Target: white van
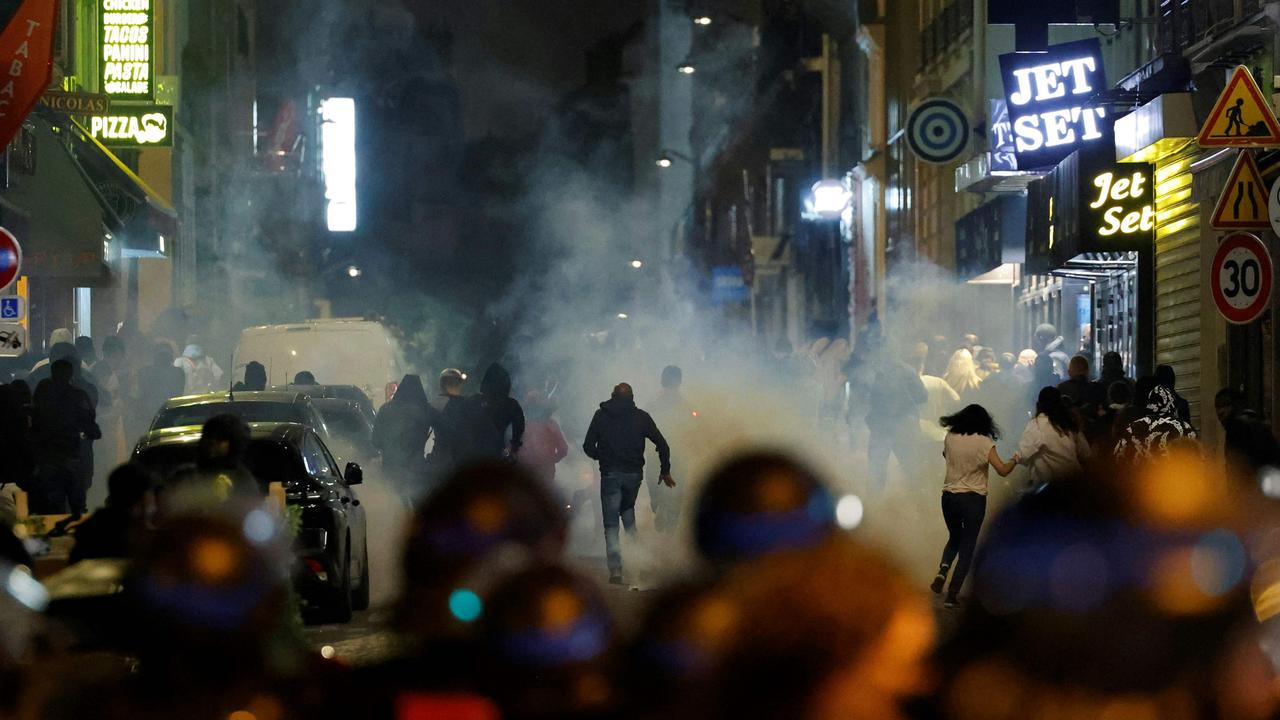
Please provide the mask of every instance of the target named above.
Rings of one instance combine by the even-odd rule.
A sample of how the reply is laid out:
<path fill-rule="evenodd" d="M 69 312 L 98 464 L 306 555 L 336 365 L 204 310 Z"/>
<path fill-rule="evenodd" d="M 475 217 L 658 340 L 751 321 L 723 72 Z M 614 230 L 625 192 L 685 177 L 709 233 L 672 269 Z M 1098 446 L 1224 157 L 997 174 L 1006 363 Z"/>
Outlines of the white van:
<path fill-rule="evenodd" d="M 354 385 L 363 390 L 377 408 L 390 398 L 405 373 L 405 365 L 397 343 L 382 323 L 360 319 L 323 319 L 294 324 L 254 327 L 243 330 L 233 358 L 233 373 L 237 381 L 243 380 L 246 365 L 253 360 L 265 365 L 269 387 L 290 384 L 298 372 L 310 371 L 321 385 Z"/>

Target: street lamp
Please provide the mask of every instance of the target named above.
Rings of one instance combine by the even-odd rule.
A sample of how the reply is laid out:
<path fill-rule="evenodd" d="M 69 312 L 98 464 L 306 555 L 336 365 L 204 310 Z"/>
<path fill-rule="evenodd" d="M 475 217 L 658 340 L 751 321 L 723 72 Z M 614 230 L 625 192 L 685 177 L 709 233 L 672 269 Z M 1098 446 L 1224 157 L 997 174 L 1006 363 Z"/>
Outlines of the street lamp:
<path fill-rule="evenodd" d="M 696 72 L 696 67 L 690 62 L 687 60 L 678 65 L 676 69 L 680 74 L 691 75 Z"/>
<path fill-rule="evenodd" d="M 846 209 L 850 207 L 853 195 L 841 180 L 822 180 L 813 185 L 808 196 L 805 201 L 805 219 L 833 220 L 840 219 Z"/>
<path fill-rule="evenodd" d="M 618 313 L 616 317 L 617 317 L 618 320 L 625 320 L 629 319 L 629 316 L 625 313 Z"/>
<path fill-rule="evenodd" d="M 701 15 L 693 18 L 693 22 L 697 25 L 702 26 L 708 26 L 712 24 L 713 20 L 710 16 L 705 15 Z"/>
<path fill-rule="evenodd" d="M 348 276 L 353 279 L 358 278 L 362 275 L 362 270 L 358 266 L 352 265 L 347 267 L 346 272 Z"/>
<path fill-rule="evenodd" d="M 668 149 L 664 149 L 656 161 L 657 166 L 664 169 L 670 168 L 674 163 L 673 158 L 681 160 L 692 165 L 696 164 L 692 158 L 680 152 Z"/>
<path fill-rule="evenodd" d="M 634 269 L 638 270 L 642 268 L 644 264 L 642 260 L 638 259 L 635 259 L 630 262 L 630 266 Z"/>

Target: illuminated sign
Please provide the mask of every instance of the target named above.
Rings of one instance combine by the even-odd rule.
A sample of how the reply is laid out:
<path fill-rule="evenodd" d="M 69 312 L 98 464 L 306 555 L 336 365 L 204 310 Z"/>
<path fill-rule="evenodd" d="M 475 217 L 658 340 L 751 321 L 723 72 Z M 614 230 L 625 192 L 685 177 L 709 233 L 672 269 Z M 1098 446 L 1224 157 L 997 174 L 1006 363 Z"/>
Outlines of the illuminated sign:
<path fill-rule="evenodd" d="M 321 141 L 322 165 L 325 187 L 327 228 L 332 232 L 354 232 L 358 226 L 357 185 L 356 117 L 357 111 L 354 99 L 333 97 L 322 101 L 320 108 L 322 123 Z"/>
<path fill-rule="evenodd" d="M 95 116 L 89 119 L 89 130 L 91 135 L 105 146 L 116 148 L 148 148 L 173 146 L 173 106 L 146 105 L 142 106 L 114 107 L 109 115 Z"/>
<path fill-rule="evenodd" d="M 1087 106 L 1093 96 L 1107 88 L 1100 43 L 1096 38 L 1052 46 L 1044 53 L 1012 53 L 999 56 L 1019 169 L 1027 170 L 1055 165 L 1080 146 L 1093 144 L 1112 136 L 1111 122 L 1104 108 Z"/>
<path fill-rule="evenodd" d="M 1081 227 L 1083 246 L 1093 251 L 1147 248 L 1154 236 L 1155 224 L 1155 195 L 1152 165 L 1143 163 L 1122 163 L 1095 169 L 1081 176 L 1082 209 Z"/>
<path fill-rule="evenodd" d="M 101 0 L 101 91 L 115 99 L 151 100 L 154 94 L 153 23 L 153 0 Z"/>

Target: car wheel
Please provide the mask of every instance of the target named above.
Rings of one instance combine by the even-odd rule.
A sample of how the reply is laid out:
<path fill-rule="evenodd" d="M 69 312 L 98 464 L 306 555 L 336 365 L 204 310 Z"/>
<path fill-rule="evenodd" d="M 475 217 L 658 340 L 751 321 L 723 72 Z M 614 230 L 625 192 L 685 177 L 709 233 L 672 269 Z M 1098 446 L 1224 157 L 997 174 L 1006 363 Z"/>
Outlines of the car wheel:
<path fill-rule="evenodd" d="M 358 610 L 368 610 L 370 603 L 370 574 L 369 569 L 367 544 L 363 552 L 362 570 L 359 583 L 353 593 L 352 602 L 353 609 Z"/>
<path fill-rule="evenodd" d="M 351 565 L 350 560 L 350 545 L 348 540 L 344 564 L 340 571 L 341 585 L 333 594 L 333 600 L 329 615 L 330 622 L 337 623 L 348 623 L 352 617 L 352 598 L 350 572 Z"/>

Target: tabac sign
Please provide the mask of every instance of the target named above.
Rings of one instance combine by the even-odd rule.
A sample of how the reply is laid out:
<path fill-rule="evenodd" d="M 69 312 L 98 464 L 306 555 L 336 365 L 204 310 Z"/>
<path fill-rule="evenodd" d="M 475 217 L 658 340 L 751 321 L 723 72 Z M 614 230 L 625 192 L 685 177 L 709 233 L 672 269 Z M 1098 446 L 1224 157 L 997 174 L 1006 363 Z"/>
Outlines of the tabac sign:
<path fill-rule="evenodd" d="M 1028 170 L 1053 166 L 1076 150 L 1099 144 L 1112 136 L 1111 121 L 1104 109 L 1088 106 L 1093 96 L 1107 88 L 1100 43 L 1095 38 L 1052 46 L 1045 52 L 1004 54 L 999 57 L 1019 170 Z"/>
<path fill-rule="evenodd" d="M 113 148 L 153 148 L 173 146 L 173 106 L 141 105 L 142 106 L 113 107 L 109 115 L 90 117 L 88 127 L 91 135 L 105 146 Z"/>
<path fill-rule="evenodd" d="M 101 0 L 101 90 L 107 95 L 116 100 L 151 100 L 154 95 L 154 67 L 153 46 L 154 0 Z"/>
<path fill-rule="evenodd" d="M 1100 252 L 1126 250 L 1139 250 L 1150 247 L 1154 237 L 1155 225 L 1155 191 L 1152 165 L 1145 163 L 1120 163 L 1085 169 L 1083 163 L 1081 169 L 1081 215 L 1080 220 L 1081 248 L 1087 252 Z"/>

